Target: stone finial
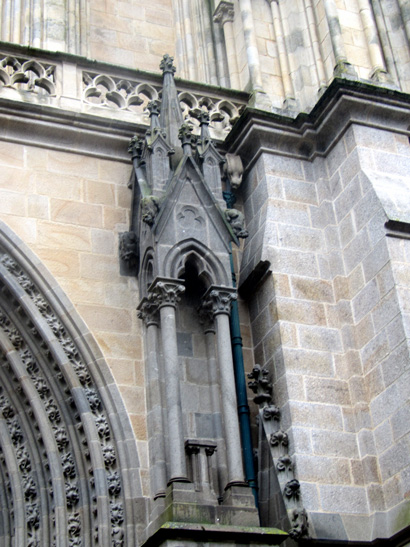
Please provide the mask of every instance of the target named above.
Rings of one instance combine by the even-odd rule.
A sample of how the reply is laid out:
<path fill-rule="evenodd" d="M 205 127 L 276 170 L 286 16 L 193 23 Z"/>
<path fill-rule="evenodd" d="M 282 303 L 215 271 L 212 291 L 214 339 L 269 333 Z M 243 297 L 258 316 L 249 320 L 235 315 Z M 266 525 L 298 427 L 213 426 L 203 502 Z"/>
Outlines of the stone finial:
<path fill-rule="evenodd" d="M 159 210 L 159 199 L 155 196 L 151 195 L 145 197 L 141 199 L 142 221 L 151 226 L 154 224 L 156 216 Z"/>
<path fill-rule="evenodd" d="M 222 0 L 219 4 L 214 13 L 213 18 L 214 22 L 221 24 L 223 26 L 225 23 L 234 21 L 234 6 L 233 2 Z"/>
<path fill-rule="evenodd" d="M 132 157 L 141 158 L 142 154 L 143 147 L 144 141 L 137 136 L 135 134 L 131 139 L 129 143 L 128 149 L 128 153 L 131 154 Z"/>
<path fill-rule="evenodd" d="M 160 69 L 162 70 L 163 74 L 168 73 L 174 74 L 176 72 L 176 68 L 173 64 L 174 58 L 169 55 L 170 54 L 165 54 L 162 59 L 160 65 Z"/>
<path fill-rule="evenodd" d="M 150 114 L 148 115 L 151 117 L 157 115 L 155 116 L 159 116 L 160 112 L 160 108 L 161 104 L 159 100 L 151 100 L 153 101 L 149 101 L 147 105 L 147 110 L 148 110 Z"/>
<path fill-rule="evenodd" d="M 229 182 L 233 190 L 237 190 L 240 186 L 242 182 L 243 172 L 243 165 L 240 156 L 233 154 L 226 153 L 225 157 L 226 163 L 225 162 L 224 171 L 225 175 Z"/>
<path fill-rule="evenodd" d="M 150 123 L 150 128 L 152 132 L 155 128 L 160 128 L 159 119 L 161 102 L 157 100 L 154 100 L 147 103 L 147 110 L 149 111 Z"/>
<path fill-rule="evenodd" d="M 232 301 L 237 300 L 237 294 L 235 290 L 227 287 L 223 288 L 210 287 L 204 296 L 202 305 L 204 309 L 208 309 L 213 316 L 221 314 L 225 314 L 229 315 L 231 310 Z"/>
<path fill-rule="evenodd" d="M 193 129 L 191 125 L 187 123 L 181 124 L 178 134 L 178 138 L 180 139 L 185 156 L 186 155 L 192 155 L 192 146 L 196 144 L 196 137 L 191 130 Z"/>
<path fill-rule="evenodd" d="M 236 237 L 241 238 L 247 238 L 249 234 L 245 227 L 245 219 L 243 213 L 235 209 L 226 209 L 224 213 L 226 219 L 230 225 Z"/>

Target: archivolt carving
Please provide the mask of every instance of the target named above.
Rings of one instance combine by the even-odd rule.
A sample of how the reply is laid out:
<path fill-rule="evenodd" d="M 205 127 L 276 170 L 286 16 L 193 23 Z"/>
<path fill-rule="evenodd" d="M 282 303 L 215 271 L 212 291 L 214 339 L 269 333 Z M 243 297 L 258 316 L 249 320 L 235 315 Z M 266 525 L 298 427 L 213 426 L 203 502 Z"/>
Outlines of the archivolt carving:
<path fill-rule="evenodd" d="M 41 63 L 33 59 L 27 59 L 10 56 L 5 56 L 0 61 L 0 82 L 6 87 L 33 92 L 38 92 L 40 88 L 50 95 L 55 95 L 55 65 L 49 64 Z"/>
<path fill-rule="evenodd" d="M 117 443 L 133 436 L 118 421 L 113 425 L 111 420 L 124 409 L 113 407 L 112 397 L 102 397 L 100 387 L 89 367 L 94 360 L 71 321 L 64 323 L 49 300 L 51 293 L 49 283 L 40 289 L 41 275 L 33 278 L 8 251 L 9 244 L 6 238 L 0 250 L 0 512 L 9 518 L 0 531 L 0 543 L 6 545 L 57 546 L 91 545 L 99 538 L 99 545 L 137 545 L 132 504 L 126 499 L 132 496 L 134 502 L 141 497 L 137 468 L 139 462 L 130 454 L 136 454 L 135 448 L 118 452 Z M 60 298 L 57 309 L 63 309 Z"/>

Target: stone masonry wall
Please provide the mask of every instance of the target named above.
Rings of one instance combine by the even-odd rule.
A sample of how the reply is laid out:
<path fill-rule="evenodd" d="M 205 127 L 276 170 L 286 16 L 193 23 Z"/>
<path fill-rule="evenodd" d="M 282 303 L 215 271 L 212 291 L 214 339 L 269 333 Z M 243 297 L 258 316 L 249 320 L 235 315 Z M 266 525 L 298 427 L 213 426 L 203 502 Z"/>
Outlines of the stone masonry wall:
<path fill-rule="evenodd" d="M 119 275 L 118 233 L 129 230 L 130 189 L 126 188 L 132 166 L 123 163 L 9 143 L 0 142 L 1 177 L 0 182 L 0 218 L 33 250 L 54 276 L 88 326 L 100 347 L 123 396 L 136 437 L 142 469 L 147 467 L 146 430 L 144 382 L 144 368 L 140 320 L 136 316 L 136 305 L 138 301 L 137 279 Z M 146 478 L 147 469 L 141 475 Z"/>
<path fill-rule="evenodd" d="M 373 172 L 390 169 L 393 164 L 402 171 L 408 163 L 409 146 L 402 137 L 379 130 L 353 126 L 338 142 L 325 160 L 318 158 L 312 163 L 264 154 L 250 172 L 244 194 L 244 210 L 249 219 L 250 239 L 244 252 L 243 271 L 248 272 L 258 260 L 270 260 L 272 274 L 259 288 L 250 306 L 256 362 L 271 368 L 274 384 L 274 401 L 282 410 L 281 428 L 288 432 L 304 503 L 317 536 L 341 539 L 371 539 L 398 531 L 398 515 L 405 510 L 400 504 L 408 491 L 408 427 L 402 424 L 408 412 L 406 398 L 409 355 L 403 320 L 406 313 L 404 287 L 408 274 L 406 240 L 387 238 L 384 225 L 388 217 L 372 183 Z M 362 516 L 379 513 L 374 523 Z M 254 217 L 256 208 L 262 212 L 258 225 Z M 399 441 L 399 452 L 390 445 Z"/>
<path fill-rule="evenodd" d="M 112 0 L 105 2 L 97 0 L 90 0 L 90 56 L 98 60 L 129 67 L 158 72 L 159 63 L 164 53 L 175 54 L 175 33 L 171 0 L 155 0 L 149 1 L 133 0 L 120 2 Z"/>

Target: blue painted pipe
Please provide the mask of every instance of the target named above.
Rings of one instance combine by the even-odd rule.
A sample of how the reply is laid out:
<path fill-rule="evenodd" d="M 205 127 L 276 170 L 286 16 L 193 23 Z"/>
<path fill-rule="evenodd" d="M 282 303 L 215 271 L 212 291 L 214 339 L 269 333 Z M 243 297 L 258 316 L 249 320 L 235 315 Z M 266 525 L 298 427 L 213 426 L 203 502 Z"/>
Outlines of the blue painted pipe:
<path fill-rule="evenodd" d="M 252 490 L 254 497 L 256 506 L 258 509 L 258 490 L 253 457 L 253 452 L 250 423 L 250 411 L 247 398 L 247 390 L 244 367 L 243 355 L 242 346 L 243 348 L 240 326 L 238 305 L 237 301 L 233 301 L 231 309 L 230 321 L 231 337 L 237 400 L 239 421 L 244 462 L 245 478 Z M 232 192 L 223 192 L 223 196 L 228 208 L 232 208 L 236 198 Z M 232 250 L 232 246 L 230 243 L 230 261 L 233 287 L 236 288 L 236 277 L 234 269 Z"/>

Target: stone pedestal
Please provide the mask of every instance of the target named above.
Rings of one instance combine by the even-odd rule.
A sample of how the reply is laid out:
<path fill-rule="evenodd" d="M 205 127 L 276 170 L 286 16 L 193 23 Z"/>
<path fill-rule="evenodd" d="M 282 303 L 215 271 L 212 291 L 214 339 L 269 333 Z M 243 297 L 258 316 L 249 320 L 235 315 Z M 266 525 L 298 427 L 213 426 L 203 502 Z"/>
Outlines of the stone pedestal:
<path fill-rule="evenodd" d="M 198 547 L 206 544 L 209 547 L 224 547 L 228 544 L 233 547 L 237 546 L 250 545 L 257 547 L 278 546 L 288 538 L 288 534 L 280 530 L 273 528 L 267 528 L 236 526 L 211 525 L 199 523 L 192 524 L 173 522 L 167 522 L 160 526 L 155 532 L 142 546 L 147 547 Z"/>

